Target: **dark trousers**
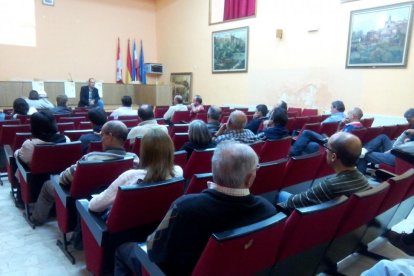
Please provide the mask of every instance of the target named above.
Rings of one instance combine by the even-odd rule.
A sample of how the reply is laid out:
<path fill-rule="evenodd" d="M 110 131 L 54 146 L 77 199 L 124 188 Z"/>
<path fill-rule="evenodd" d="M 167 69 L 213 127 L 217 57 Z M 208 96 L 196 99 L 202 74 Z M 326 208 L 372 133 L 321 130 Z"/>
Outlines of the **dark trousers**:
<path fill-rule="evenodd" d="M 136 276 L 141 276 L 141 264 L 136 254 L 138 245 L 136 242 L 128 242 L 130 243 L 125 243 L 119 246 L 116 251 L 115 256 L 115 263 L 114 274 L 115 276 L 132 275 L 133 272 Z"/>

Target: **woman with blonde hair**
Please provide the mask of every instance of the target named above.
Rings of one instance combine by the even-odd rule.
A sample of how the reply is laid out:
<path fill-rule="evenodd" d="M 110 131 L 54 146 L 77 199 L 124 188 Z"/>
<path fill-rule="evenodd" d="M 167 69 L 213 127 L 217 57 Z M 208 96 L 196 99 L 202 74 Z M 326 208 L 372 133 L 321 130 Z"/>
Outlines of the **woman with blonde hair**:
<path fill-rule="evenodd" d="M 141 141 L 140 150 L 140 158 L 139 169 L 135 169 L 129 170 L 120 175 L 108 188 L 96 196 L 93 197 L 89 204 L 89 210 L 97 212 L 101 212 L 105 210 L 113 204 L 119 186 L 144 182 L 146 183 L 150 183 L 162 181 L 175 177 L 179 177 L 183 175 L 183 171 L 181 167 L 174 165 L 174 146 L 170 137 L 161 129 L 149 129 L 143 137 Z"/>

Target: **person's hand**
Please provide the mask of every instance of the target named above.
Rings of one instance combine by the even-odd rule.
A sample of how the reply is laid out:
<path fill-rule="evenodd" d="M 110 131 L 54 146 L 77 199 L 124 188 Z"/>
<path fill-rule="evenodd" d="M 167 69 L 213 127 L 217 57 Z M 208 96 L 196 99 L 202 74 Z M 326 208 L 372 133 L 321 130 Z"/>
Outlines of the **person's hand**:
<path fill-rule="evenodd" d="M 225 123 L 223 123 L 220 127 L 218 131 L 216 132 L 215 136 L 218 136 L 222 134 L 226 131 L 227 127 L 227 124 Z"/>

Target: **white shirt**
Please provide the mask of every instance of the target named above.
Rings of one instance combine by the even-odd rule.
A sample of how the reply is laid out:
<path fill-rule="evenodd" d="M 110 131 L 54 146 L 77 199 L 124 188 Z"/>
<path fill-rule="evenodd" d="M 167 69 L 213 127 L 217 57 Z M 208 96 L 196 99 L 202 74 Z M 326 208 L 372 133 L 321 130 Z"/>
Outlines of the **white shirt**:
<path fill-rule="evenodd" d="M 158 128 L 163 130 L 164 132 L 168 134 L 168 129 L 166 125 L 159 125 L 155 119 L 144 121 L 143 121 L 129 131 L 127 138 L 132 145 L 135 141 L 135 138 L 143 137 L 146 132 L 150 129 L 154 129 Z"/>
<path fill-rule="evenodd" d="M 170 106 L 169 108 L 163 116 L 164 120 L 170 120 L 173 115 L 175 111 L 188 111 L 188 109 L 186 105 L 180 104 L 176 104 L 178 105 Z"/>
<path fill-rule="evenodd" d="M 132 109 L 132 107 L 121 106 L 113 111 L 113 112 L 109 115 L 115 118 L 113 119 L 118 119 L 119 116 L 137 116 L 137 111 Z"/>

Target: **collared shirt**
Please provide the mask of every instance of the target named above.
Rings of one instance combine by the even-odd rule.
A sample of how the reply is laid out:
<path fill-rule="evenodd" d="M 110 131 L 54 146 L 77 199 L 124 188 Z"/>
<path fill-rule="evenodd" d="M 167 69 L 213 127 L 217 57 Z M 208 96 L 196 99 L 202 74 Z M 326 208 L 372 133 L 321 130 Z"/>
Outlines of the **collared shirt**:
<path fill-rule="evenodd" d="M 168 129 L 166 125 L 159 125 L 155 119 L 151 119 L 153 120 L 149 120 L 141 122 L 136 127 L 132 128 L 128 134 L 127 139 L 130 140 L 130 144 L 132 144 L 135 142 L 135 138 L 137 138 L 141 137 L 150 129 L 154 129 L 158 128 L 162 130 L 168 134 Z"/>
<path fill-rule="evenodd" d="M 223 141 L 228 140 L 234 140 L 242 143 L 249 144 L 253 143 L 259 140 L 259 139 L 251 130 L 245 129 L 241 129 L 243 130 L 228 130 L 223 134 L 217 137 L 215 141 L 218 144 Z"/>
<path fill-rule="evenodd" d="M 234 196 L 238 197 L 245 196 L 249 195 L 250 193 L 249 189 L 245 188 L 232 188 L 221 186 L 213 182 L 209 181 L 207 183 L 208 188 L 211 189 L 215 190 L 219 192 L 230 196 Z"/>
<path fill-rule="evenodd" d="M 163 115 L 164 120 L 170 120 L 175 112 L 176 111 L 187 111 L 188 109 L 186 105 L 180 104 L 175 104 L 177 105 L 170 106 L 166 113 L 165 112 L 164 117 Z"/>
<path fill-rule="evenodd" d="M 113 119 L 118 119 L 119 116 L 137 116 L 137 111 L 132 109 L 132 107 L 122 106 L 113 111 L 110 115 L 111 116 L 115 118 Z"/>
<path fill-rule="evenodd" d="M 323 121 L 320 123 L 326 123 L 341 122 L 346 116 L 344 112 L 337 112 L 332 114 L 327 118 Z"/>

